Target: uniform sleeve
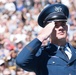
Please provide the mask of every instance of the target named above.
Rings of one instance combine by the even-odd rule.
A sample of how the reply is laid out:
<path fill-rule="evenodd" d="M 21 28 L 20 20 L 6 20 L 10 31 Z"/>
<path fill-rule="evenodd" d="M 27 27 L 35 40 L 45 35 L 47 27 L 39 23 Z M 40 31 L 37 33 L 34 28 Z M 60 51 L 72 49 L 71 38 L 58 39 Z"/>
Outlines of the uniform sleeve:
<path fill-rule="evenodd" d="M 38 61 L 37 57 L 35 55 L 41 46 L 42 43 L 36 38 L 35 39 L 31 41 L 28 45 L 26 45 L 18 55 L 16 59 L 16 64 L 23 69 L 29 71 L 34 71 L 37 65 Z"/>

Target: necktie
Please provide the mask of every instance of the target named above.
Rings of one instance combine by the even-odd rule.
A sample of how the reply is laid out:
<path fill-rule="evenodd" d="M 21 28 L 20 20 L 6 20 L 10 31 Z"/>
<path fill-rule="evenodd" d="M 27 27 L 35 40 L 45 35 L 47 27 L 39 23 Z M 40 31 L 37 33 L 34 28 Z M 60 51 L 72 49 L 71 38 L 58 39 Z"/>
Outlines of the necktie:
<path fill-rule="evenodd" d="M 72 53 L 69 47 L 66 47 L 65 50 L 66 55 L 67 54 L 69 59 L 71 59 L 72 55 Z"/>
<path fill-rule="evenodd" d="M 66 48 L 64 47 L 60 47 L 59 50 L 63 53 L 67 60 L 69 60 L 69 59 L 67 55 L 68 54 L 66 54 L 64 49 Z"/>

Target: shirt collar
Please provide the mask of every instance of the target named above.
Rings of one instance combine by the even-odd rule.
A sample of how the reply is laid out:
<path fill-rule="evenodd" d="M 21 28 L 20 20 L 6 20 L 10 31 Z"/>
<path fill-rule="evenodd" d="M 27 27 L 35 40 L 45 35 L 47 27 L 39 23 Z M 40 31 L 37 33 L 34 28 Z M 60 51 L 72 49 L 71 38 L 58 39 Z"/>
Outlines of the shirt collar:
<path fill-rule="evenodd" d="M 64 47 L 66 48 L 69 48 L 68 45 L 67 41 Z M 62 46 L 59 46 L 55 44 L 54 44 L 58 49 Z"/>

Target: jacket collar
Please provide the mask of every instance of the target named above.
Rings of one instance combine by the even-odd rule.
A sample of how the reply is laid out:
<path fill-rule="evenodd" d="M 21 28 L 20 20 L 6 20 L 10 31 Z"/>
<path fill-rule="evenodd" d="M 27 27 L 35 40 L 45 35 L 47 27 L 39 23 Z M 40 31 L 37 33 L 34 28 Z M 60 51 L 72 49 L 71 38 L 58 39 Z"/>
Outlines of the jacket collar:
<path fill-rule="evenodd" d="M 56 53 L 56 57 L 57 56 L 61 59 L 67 62 L 69 61 L 67 59 L 62 52 L 58 49 Z"/>
<path fill-rule="evenodd" d="M 73 62 L 75 59 L 76 61 L 76 50 L 72 45 L 68 43 L 68 45 L 69 47 L 72 52 L 72 56 L 69 62 L 69 64 Z"/>
<path fill-rule="evenodd" d="M 70 49 L 72 53 L 72 56 L 70 60 L 68 61 L 66 57 L 65 59 L 65 57 L 61 51 L 59 50 L 58 49 L 56 53 L 58 53 L 55 55 L 62 59 L 69 63 L 69 64 L 73 62 L 75 59 L 76 61 L 76 49 L 73 48 L 71 44 L 68 43 L 64 46 L 68 46 Z"/>

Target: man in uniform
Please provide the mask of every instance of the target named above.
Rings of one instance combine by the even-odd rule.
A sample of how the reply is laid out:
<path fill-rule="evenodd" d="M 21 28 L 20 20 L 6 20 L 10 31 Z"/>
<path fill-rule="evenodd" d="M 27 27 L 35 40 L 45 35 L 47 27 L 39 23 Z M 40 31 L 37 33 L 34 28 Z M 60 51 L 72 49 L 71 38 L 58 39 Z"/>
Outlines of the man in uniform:
<path fill-rule="evenodd" d="M 34 39 L 28 44 L 24 47 L 17 57 L 16 60 L 17 65 L 21 67 L 23 69 L 28 71 L 32 71 L 36 73 L 36 75 L 76 75 L 76 50 L 71 46 L 72 45 L 68 43 L 66 39 L 67 37 L 67 35 L 68 27 L 66 23 L 69 15 L 69 11 L 67 7 L 65 5 L 61 4 L 48 4 L 42 11 L 39 16 L 38 19 L 38 24 L 42 27 L 44 28 L 39 32 L 38 37 Z M 50 38 L 51 40 L 51 41 L 48 45 L 44 46 L 42 46 L 42 42 L 47 39 Z"/>

